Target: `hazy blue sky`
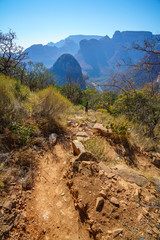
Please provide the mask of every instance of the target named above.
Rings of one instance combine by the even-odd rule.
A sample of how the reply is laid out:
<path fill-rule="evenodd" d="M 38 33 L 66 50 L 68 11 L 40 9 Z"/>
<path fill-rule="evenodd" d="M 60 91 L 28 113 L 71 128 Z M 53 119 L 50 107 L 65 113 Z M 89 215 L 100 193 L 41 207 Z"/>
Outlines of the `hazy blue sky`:
<path fill-rule="evenodd" d="M 0 0 L 0 30 L 7 33 L 9 29 L 11 29 L 16 32 L 19 44 L 24 47 L 39 43 L 46 44 L 51 41 L 56 42 L 70 35 L 77 34 L 88 34 L 103 35 L 103 36 L 107 35 L 111 37 L 116 30 L 124 31 L 127 30 L 138 30 L 151 31 L 154 33 L 160 33 L 160 0 L 78 0 L 5 0 Z"/>

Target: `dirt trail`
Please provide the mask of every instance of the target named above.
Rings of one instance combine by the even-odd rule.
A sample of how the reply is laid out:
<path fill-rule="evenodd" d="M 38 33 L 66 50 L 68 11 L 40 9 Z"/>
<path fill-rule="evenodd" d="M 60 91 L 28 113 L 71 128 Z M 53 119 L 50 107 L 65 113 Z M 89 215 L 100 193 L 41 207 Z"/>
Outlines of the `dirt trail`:
<path fill-rule="evenodd" d="M 56 240 L 60 239 L 79 240 L 77 239 L 85 240 L 89 239 L 88 232 L 84 230 L 79 220 L 78 212 L 75 209 L 73 200 L 66 185 L 63 175 L 69 162 L 71 156 L 59 143 L 53 148 L 54 156 L 50 153 L 46 153 L 43 158 L 41 158 L 39 165 L 39 171 L 32 196 L 27 207 L 27 216 L 32 216 L 34 211 L 34 219 L 28 223 L 34 222 L 32 226 L 32 224 L 27 225 L 29 230 L 31 239 L 37 239 Z M 36 229 L 42 229 L 41 233 L 37 234 Z"/>

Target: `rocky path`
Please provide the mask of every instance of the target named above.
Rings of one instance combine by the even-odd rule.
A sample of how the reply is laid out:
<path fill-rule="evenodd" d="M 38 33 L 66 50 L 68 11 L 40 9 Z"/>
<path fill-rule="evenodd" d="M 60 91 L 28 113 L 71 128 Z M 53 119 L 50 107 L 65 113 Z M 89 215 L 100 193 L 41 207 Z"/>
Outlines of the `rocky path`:
<path fill-rule="evenodd" d="M 88 240 L 94 239 L 98 240 L 127 239 L 148 239 L 146 240 L 159 239 L 160 235 L 159 218 L 159 188 L 160 184 L 158 179 L 154 183 L 130 167 L 125 165 L 106 165 L 106 162 L 97 162 L 93 154 L 89 154 L 83 149 L 83 153 L 76 157 L 73 154 L 72 144 L 71 140 L 82 142 L 86 139 L 91 138 L 94 134 L 93 129 L 94 123 L 90 124 L 86 122 L 71 124 L 68 135 L 64 136 L 58 136 L 58 142 L 52 145 L 49 140 L 47 144 L 48 149 L 38 148 L 34 147 L 30 148 L 31 153 L 35 154 L 38 164 L 34 180 L 34 187 L 30 189 L 24 189 L 23 184 L 15 185 L 7 201 L 0 205 L 1 211 L 0 217 L 4 215 L 4 210 L 8 211 L 6 217 L 14 215 L 13 220 L 11 224 L 6 220 L 8 228 L 7 233 L 3 239 L 30 240 Z M 147 157 L 139 153 L 135 155 L 138 163 L 141 170 L 149 170 L 159 174 L 159 169 L 152 165 L 148 155 Z M 109 148 L 108 154 L 114 158 L 119 159 L 118 154 L 115 150 L 115 144 L 106 146 Z M 95 129 L 100 128 L 103 133 L 103 128 L 98 124 Z M 109 133 L 101 135 L 107 138 Z M 8 200 L 10 199 L 14 196 L 14 200 Z M 23 151 L 20 155 L 24 156 Z M 14 188 L 18 187 L 15 192 Z"/>
<path fill-rule="evenodd" d="M 28 229 L 30 233 L 30 238 L 32 235 L 32 239 L 60 240 L 64 239 L 75 240 L 81 240 L 88 239 L 88 234 L 82 227 L 79 221 L 78 213 L 75 209 L 73 200 L 66 185 L 63 175 L 69 162 L 71 156 L 63 149 L 62 145 L 58 144 L 54 148 L 54 155 L 48 153 L 41 158 L 39 169 L 40 169 L 36 180 L 34 190 L 30 201 L 27 207 L 27 215 L 32 216 L 34 211 L 34 223 L 28 225 Z M 41 228 L 41 233 L 36 234 L 35 228 Z"/>

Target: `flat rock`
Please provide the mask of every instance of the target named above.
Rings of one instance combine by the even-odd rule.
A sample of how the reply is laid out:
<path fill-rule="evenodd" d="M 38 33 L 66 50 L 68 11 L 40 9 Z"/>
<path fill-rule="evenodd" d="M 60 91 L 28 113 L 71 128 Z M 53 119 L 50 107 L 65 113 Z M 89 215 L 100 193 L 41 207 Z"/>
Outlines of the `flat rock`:
<path fill-rule="evenodd" d="M 8 200 L 4 202 L 3 207 L 6 209 L 11 210 L 12 209 L 12 205 L 13 205 L 12 201 Z"/>
<path fill-rule="evenodd" d="M 114 238 L 118 236 L 119 234 L 123 232 L 123 229 L 121 228 L 117 229 L 116 229 L 112 231 L 113 235 Z"/>
<path fill-rule="evenodd" d="M 114 168 L 113 172 L 118 175 L 126 181 L 137 184 L 137 185 L 142 187 L 143 186 L 147 184 L 148 184 L 148 180 L 142 175 L 140 174 L 136 171 L 125 166 L 119 165 L 117 166 L 115 167 L 117 168 Z"/>
<path fill-rule="evenodd" d="M 79 132 L 75 135 L 78 137 L 88 137 L 88 134 L 85 132 Z"/>
<path fill-rule="evenodd" d="M 107 174 L 110 174 L 111 173 L 111 169 L 102 162 L 100 162 L 99 165 Z"/>
<path fill-rule="evenodd" d="M 5 234 L 8 233 L 11 228 L 9 225 L 1 225 L 0 232 L 0 236 L 1 238 L 1 234 Z"/>
<path fill-rule="evenodd" d="M 23 190 L 28 190 L 32 189 L 33 185 L 33 179 L 31 174 L 29 172 L 22 180 L 22 186 Z"/>
<path fill-rule="evenodd" d="M 160 193 L 160 179 L 156 178 L 153 178 L 152 181 L 153 186 L 154 185 L 155 190 L 159 195 Z"/>
<path fill-rule="evenodd" d="M 102 197 L 98 197 L 96 201 L 96 211 L 101 211 L 103 207 L 104 202 L 104 198 Z"/>
<path fill-rule="evenodd" d="M 81 142 L 77 140 L 73 140 L 72 143 L 74 153 L 78 155 L 81 153 L 85 152 L 85 148 Z"/>
<path fill-rule="evenodd" d="M 93 126 L 93 130 L 94 129 L 104 132 L 107 132 L 107 129 L 102 125 L 103 124 L 97 123 Z"/>
<path fill-rule="evenodd" d="M 98 131 L 101 135 L 106 136 L 110 136 L 112 134 L 112 130 L 110 129 L 105 128 L 102 124 L 98 123 L 96 123 L 93 127 L 94 130 Z"/>

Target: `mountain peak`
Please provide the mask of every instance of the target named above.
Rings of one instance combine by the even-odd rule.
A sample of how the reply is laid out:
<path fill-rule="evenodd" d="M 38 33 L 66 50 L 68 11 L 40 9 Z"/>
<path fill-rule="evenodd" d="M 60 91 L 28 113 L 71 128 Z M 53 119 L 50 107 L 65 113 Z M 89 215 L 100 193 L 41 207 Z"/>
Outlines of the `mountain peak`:
<path fill-rule="evenodd" d="M 62 85 L 67 82 L 71 81 L 72 82 L 78 83 L 82 88 L 86 88 L 85 87 L 83 83 L 83 79 L 82 70 L 80 65 L 76 59 L 70 54 L 62 54 L 57 60 L 53 66 L 53 67 L 49 70 L 55 74 L 56 81 L 58 82 L 58 85 Z"/>

